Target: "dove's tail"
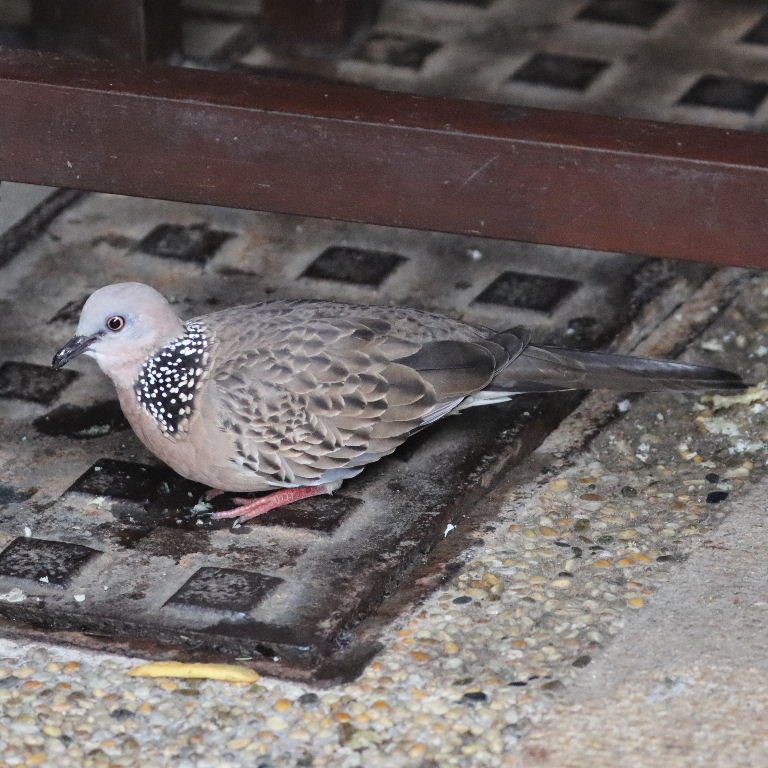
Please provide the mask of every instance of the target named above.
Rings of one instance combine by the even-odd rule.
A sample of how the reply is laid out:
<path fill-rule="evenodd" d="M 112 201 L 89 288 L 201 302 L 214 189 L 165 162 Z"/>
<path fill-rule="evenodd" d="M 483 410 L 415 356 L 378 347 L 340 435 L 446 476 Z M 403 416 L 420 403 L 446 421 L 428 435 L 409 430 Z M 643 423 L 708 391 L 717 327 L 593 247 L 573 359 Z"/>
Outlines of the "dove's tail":
<path fill-rule="evenodd" d="M 507 393 L 544 392 L 578 389 L 605 389 L 630 392 L 641 392 L 663 390 L 740 390 L 747 386 L 737 374 L 721 369 L 707 366 L 601 352 L 584 352 L 552 347 L 530 345 L 490 383 L 485 392 L 503 392 Z"/>

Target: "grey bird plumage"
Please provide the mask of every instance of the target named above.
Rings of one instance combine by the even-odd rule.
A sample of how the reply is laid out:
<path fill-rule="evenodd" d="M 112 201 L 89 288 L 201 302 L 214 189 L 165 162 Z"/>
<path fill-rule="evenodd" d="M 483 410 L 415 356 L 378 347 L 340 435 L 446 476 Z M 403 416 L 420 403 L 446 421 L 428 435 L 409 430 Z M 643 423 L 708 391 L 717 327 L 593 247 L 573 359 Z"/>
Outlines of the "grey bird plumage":
<path fill-rule="evenodd" d="M 243 507 L 216 516 L 248 518 L 303 497 L 329 492 L 396 448 L 411 435 L 448 414 L 470 407 L 506 400 L 518 393 L 601 387 L 621 391 L 740 389 L 744 386 L 739 376 L 716 368 L 596 352 L 578 352 L 530 344 L 529 333 L 520 327 L 498 332 L 418 310 L 394 307 L 368 307 L 320 301 L 272 301 L 223 310 L 183 322 L 160 293 L 140 283 L 120 283 L 97 290 L 84 305 L 75 337 L 54 356 L 53 367 L 58 369 L 79 354 L 90 355 L 113 381 L 126 418 L 146 446 L 181 475 L 221 490 L 240 492 L 283 489 L 261 499 L 243 501 Z"/>

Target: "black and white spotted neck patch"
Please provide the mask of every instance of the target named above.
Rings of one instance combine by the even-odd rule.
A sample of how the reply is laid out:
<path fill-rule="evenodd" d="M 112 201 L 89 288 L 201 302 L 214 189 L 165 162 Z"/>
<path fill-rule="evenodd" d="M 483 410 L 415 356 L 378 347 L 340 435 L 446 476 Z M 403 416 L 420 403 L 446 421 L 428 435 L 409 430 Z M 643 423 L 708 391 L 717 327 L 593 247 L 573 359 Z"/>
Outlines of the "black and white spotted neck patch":
<path fill-rule="evenodd" d="M 187 323 L 185 334 L 167 345 L 145 361 L 140 370 L 134 389 L 139 403 L 155 420 L 162 431 L 170 436 L 186 430 L 195 405 L 195 395 L 203 381 L 209 358 L 209 339 L 205 329 L 200 323 Z"/>

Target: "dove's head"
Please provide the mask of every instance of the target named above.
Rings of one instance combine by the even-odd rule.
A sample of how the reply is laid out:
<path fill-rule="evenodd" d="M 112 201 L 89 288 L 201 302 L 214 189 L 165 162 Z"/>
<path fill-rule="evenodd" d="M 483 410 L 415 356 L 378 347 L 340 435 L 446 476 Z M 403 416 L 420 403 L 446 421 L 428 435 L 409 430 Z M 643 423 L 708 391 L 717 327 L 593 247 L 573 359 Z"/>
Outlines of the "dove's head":
<path fill-rule="evenodd" d="M 81 353 L 93 357 L 105 373 L 115 380 L 126 376 L 133 378 L 138 367 L 160 348 L 184 334 L 184 326 L 167 300 L 155 289 L 140 283 L 118 283 L 98 289 L 88 298 L 81 312 L 76 335 L 55 354 L 51 365 L 58 370 Z"/>

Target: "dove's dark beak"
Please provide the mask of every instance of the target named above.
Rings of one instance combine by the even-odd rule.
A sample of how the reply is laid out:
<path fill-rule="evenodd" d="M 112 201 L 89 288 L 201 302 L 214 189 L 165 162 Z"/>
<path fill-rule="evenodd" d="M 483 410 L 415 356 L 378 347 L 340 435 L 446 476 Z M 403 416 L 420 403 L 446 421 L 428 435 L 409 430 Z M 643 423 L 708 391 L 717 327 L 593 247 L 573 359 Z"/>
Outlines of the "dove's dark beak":
<path fill-rule="evenodd" d="M 99 334 L 91 336 L 77 336 L 73 338 L 56 353 L 52 361 L 52 368 L 57 370 L 61 368 L 74 358 L 86 351 L 90 345 L 98 339 Z"/>

